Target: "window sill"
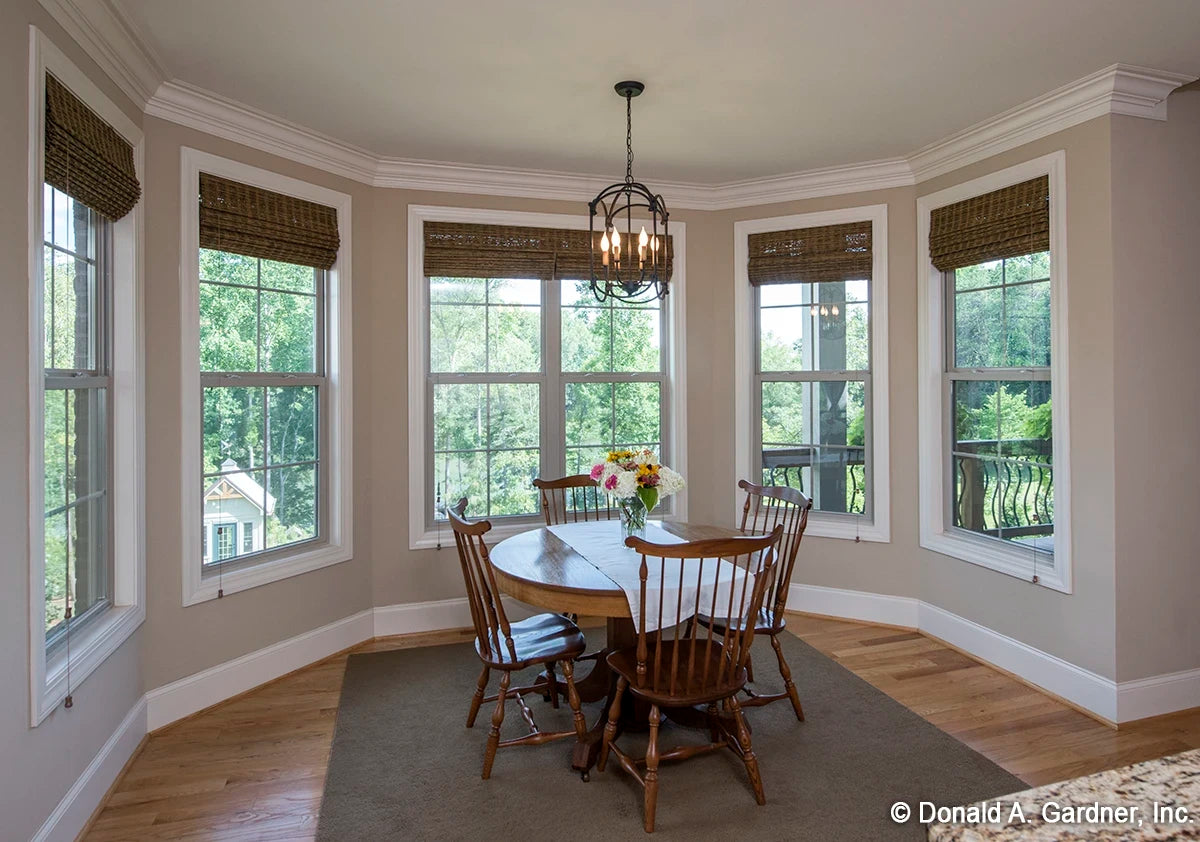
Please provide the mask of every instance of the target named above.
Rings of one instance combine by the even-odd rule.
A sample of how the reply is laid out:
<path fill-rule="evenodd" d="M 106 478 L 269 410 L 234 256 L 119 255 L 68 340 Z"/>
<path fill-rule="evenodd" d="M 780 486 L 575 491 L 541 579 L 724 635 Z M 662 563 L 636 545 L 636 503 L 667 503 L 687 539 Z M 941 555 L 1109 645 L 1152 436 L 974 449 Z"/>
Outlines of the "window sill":
<path fill-rule="evenodd" d="M 849 540 L 853 541 L 857 538 L 862 541 L 890 543 L 890 528 L 886 525 L 864 519 L 860 521 L 846 517 L 827 517 L 816 511 L 810 513 L 804 536 Z"/>
<path fill-rule="evenodd" d="M 297 554 L 247 567 L 223 574 L 219 579 L 215 572 L 200 576 L 185 593 L 183 603 L 185 607 L 218 598 L 218 589 L 226 596 L 347 561 L 353 556 L 349 546 L 326 544 Z"/>
<path fill-rule="evenodd" d="M 133 634 L 146 617 L 144 607 L 139 605 L 126 605 L 112 608 L 72 640 L 70 659 L 71 687 L 75 689 Z M 34 700 L 32 724 L 36 728 L 67 696 L 67 660 L 65 651 L 60 651 L 53 656 L 46 665 L 45 680 Z"/>
<path fill-rule="evenodd" d="M 1031 583 L 1034 572 L 1033 554 L 1028 550 L 1003 545 L 998 540 L 961 533 L 956 530 L 927 534 L 923 531 L 920 542 L 921 547 Z M 1056 557 L 1051 561 L 1042 561 L 1045 557 L 1040 555 L 1037 567 L 1038 585 L 1067 594 L 1072 593 L 1072 588 L 1062 575 L 1063 558 Z"/>

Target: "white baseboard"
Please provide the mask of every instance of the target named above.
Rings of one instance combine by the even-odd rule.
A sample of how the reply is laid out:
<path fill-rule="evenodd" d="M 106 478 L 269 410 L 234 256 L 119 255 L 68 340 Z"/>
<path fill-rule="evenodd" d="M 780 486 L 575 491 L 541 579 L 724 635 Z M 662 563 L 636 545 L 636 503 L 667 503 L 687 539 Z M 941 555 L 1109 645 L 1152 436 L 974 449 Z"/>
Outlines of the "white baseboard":
<path fill-rule="evenodd" d="M 444 600 L 399 604 L 374 608 L 374 637 L 381 637 L 431 631 L 470 627 L 472 623 L 469 605 L 465 597 Z M 533 609 L 506 597 L 503 601 L 506 613 L 510 621 L 528 617 Z"/>
<path fill-rule="evenodd" d="M 987 663 L 1017 676 L 1110 722 L 1128 721 L 1138 716 L 1127 716 L 1118 704 L 1118 686 L 1114 681 L 948 611 L 917 599 L 896 597 L 843 589 L 794 584 L 790 587 L 788 609 L 840 618 L 912 628 L 943 640 Z M 1200 688 L 1200 670 L 1195 674 L 1178 674 L 1184 678 L 1154 686 L 1148 678 L 1141 687 L 1131 689 L 1139 710 L 1154 707 L 1147 697 L 1153 696 L 1159 708 L 1170 703 L 1166 696 L 1188 697 L 1193 679 Z"/>
<path fill-rule="evenodd" d="M 1200 706 L 1200 668 L 1118 683 L 1117 688 L 1117 710 L 1120 722 L 1127 722 Z"/>
<path fill-rule="evenodd" d="M 791 584 L 789 590 L 787 605 L 789 610 L 840 618 L 916 629 L 918 624 L 918 608 L 921 602 L 913 598 L 890 596 L 866 592 L 800 584 Z"/>
<path fill-rule="evenodd" d="M 985 662 L 1015 675 L 1110 722 L 1118 722 L 1117 686 L 1114 681 L 941 608 L 922 602 L 919 611 L 918 629 L 965 651 Z"/>
<path fill-rule="evenodd" d="M 144 695 L 134 705 L 33 837 L 31 842 L 70 842 L 76 838 L 109 789 L 112 784 L 147 732 L 147 707 Z"/>
<path fill-rule="evenodd" d="M 148 730 L 154 730 L 347 648 L 373 637 L 373 611 L 367 610 L 186 677 L 146 693 Z"/>

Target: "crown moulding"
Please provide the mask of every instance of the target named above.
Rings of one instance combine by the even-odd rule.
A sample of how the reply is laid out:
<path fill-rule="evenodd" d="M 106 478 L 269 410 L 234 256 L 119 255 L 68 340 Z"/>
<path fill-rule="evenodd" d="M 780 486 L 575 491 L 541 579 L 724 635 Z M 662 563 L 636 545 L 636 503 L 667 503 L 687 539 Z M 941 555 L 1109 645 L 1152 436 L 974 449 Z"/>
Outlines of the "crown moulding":
<path fill-rule="evenodd" d="M 610 179 L 591 175 L 385 157 L 178 80 L 166 81 L 162 63 L 110 0 L 82 3 L 78 0 L 39 0 L 112 80 L 147 114 L 362 183 L 382 187 L 482 195 L 576 201 L 601 189 Z M 718 184 L 654 181 L 673 209 L 720 210 L 914 185 L 1097 117 L 1117 114 L 1165 121 L 1169 93 L 1197 77 L 1122 64 L 1112 65 L 923 147 L 906 156 Z"/>

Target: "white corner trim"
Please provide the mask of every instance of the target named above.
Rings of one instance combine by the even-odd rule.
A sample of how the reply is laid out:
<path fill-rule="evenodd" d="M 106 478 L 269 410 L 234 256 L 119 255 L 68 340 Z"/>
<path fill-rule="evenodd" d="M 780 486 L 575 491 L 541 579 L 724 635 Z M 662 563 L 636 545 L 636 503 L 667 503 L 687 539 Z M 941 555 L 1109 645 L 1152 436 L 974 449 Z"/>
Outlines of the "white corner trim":
<path fill-rule="evenodd" d="M 789 588 L 787 604 L 788 610 L 871 623 L 914 629 L 918 626 L 920 601 L 914 598 L 893 596 L 866 592 L 792 583 Z"/>
<path fill-rule="evenodd" d="M 70 842 L 77 837 L 147 732 L 146 722 L 147 704 L 144 696 L 137 701 L 32 838 L 32 842 Z"/>
<path fill-rule="evenodd" d="M 917 365 L 918 403 L 918 453 L 919 541 L 921 547 L 1027 581 L 1036 573 L 1040 586 L 1072 594 L 1072 551 L 1069 347 L 1068 310 L 1069 271 L 1068 267 L 1066 155 L 1063 149 L 917 198 L 917 250 L 918 342 Z M 943 386 L 945 321 L 942 274 L 930 263 L 929 234 L 933 209 L 1041 176 L 1048 176 L 1050 192 L 1051 300 L 1051 373 L 1055 515 L 1055 551 L 1051 567 L 1039 565 L 1037 556 L 1024 549 L 1005 545 L 1002 541 L 947 526 L 949 504 L 945 496 L 950 462 L 942 418 L 946 417 Z"/>
<path fill-rule="evenodd" d="M 1159 120 L 1166 120 L 1166 98 L 1175 88 L 1192 80 L 1190 76 L 1121 64 L 1114 64 L 910 153 L 908 160 L 914 180 L 918 183 L 1095 118 L 1113 113 Z"/>
<path fill-rule="evenodd" d="M 147 693 L 147 729 L 152 731 L 258 686 L 372 638 L 373 632 L 372 610 L 368 609 L 347 617 L 175 681 Z"/>
<path fill-rule="evenodd" d="M 1127 722 L 1187 709 L 1200 707 L 1200 668 L 1117 683 L 1117 704 L 1118 722 Z"/>
<path fill-rule="evenodd" d="M 104 73 L 140 108 L 144 108 L 151 96 L 167 76 L 154 53 L 119 12 L 107 2 L 80 2 L 76 0 L 40 0 L 41 5 L 51 15 L 97 64 Z"/>
<path fill-rule="evenodd" d="M 813 510 L 805 535 L 886 543 L 890 541 L 890 437 L 888 233 L 888 209 L 886 203 L 793 215 L 743 220 L 734 223 L 734 354 L 735 476 L 758 482 L 752 475 L 754 430 L 751 415 L 753 382 L 755 373 L 754 290 L 748 279 L 748 236 L 754 233 L 864 221 L 871 221 L 874 242 L 870 304 L 871 328 L 871 425 L 870 460 L 872 475 L 872 519 L 857 521 L 853 518 L 832 516 Z M 740 523 L 742 508 L 738 500 L 733 522 Z"/>

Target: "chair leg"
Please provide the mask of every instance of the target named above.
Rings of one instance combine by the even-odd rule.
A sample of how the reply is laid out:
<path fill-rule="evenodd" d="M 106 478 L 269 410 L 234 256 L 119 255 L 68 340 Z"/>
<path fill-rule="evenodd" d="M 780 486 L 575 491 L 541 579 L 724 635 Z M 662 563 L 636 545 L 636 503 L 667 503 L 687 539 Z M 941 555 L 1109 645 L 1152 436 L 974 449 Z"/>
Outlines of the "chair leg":
<path fill-rule="evenodd" d="M 581 710 L 581 701 L 574 682 L 573 665 L 569 659 L 561 661 L 563 673 L 567 687 L 568 703 L 573 715 L 574 725 L 577 737 L 581 741 L 585 741 L 587 734 L 587 725 Z"/>
<path fill-rule="evenodd" d="M 558 683 L 555 671 L 555 666 L 553 662 L 548 662 L 545 666 L 548 683 L 549 699 L 554 709 L 559 709 L 558 687 Z"/>
<path fill-rule="evenodd" d="M 735 697 L 729 700 L 731 710 L 735 719 L 737 730 L 737 736 L 741 751 L 741 755 L 747 771 L 749 779 L 755 794 L 756 802 L 760 805 L 765 804 L 765 799 L 762 781 L 757 762 L 756 756 L 752 750 L 750 733 L 747 727 L 740 704 Z"/>
<path fill-rule="evenodd" d="M 751 656 L 747 653 L 746 666 L 748 681 L 752 683 L 754 682 L 754 673 Z"/>
<path fill-rule="evenodd" d="M 496 707 L 493 715 L 486 748 L 482 776 L 483 780 L 489 779 L 493 763 L 500 740 L 500 727 L 503 721 L 505 700 L 511 677 L 511 672 L 504 670 L 500 683 Z"/>
<path fill-rule="evenodd" d="M 780 644 L 776 635 L 771 635 L 770 639 L 778 659 L 781 674 L 783 678 L 786 690 L 798 721 L 804 721 L 804 713 L 798 696 L 798 692 L 793 681 L 790 670 L 787 664 Z"/>
<path fill-rule="evenodd" d="M 629 683 L 624 677 L 619 677 L 617 683 L 615 694 L 610 708 L 608 721 L 604 729 L 601 748 L 597 763 L 597 769 L 602 772 L 604 771 L 612 741 L 616 735 L 617 725 L 620 715 L 622 696 Z"/>
<path fill-rule="evenodd" d="M 659 764 L 658 737 L 660 718 L 660 711 L 658 705 L 652 705 L 649 714 L 649 739 L 646 752 L 646 772 L 644 782 L 644 830 L 648 833 L 653 832 L 654 828 L 658 789 L 658 768 Z"/>
<path fill-rule="evenodd" d="M 472 728 L 484 696 L 490 673 L 490 668 L 485 665 L 482 670 L 477 682 L 477 686 L 472 698 L 466 724 L 466 728 Z"/>

